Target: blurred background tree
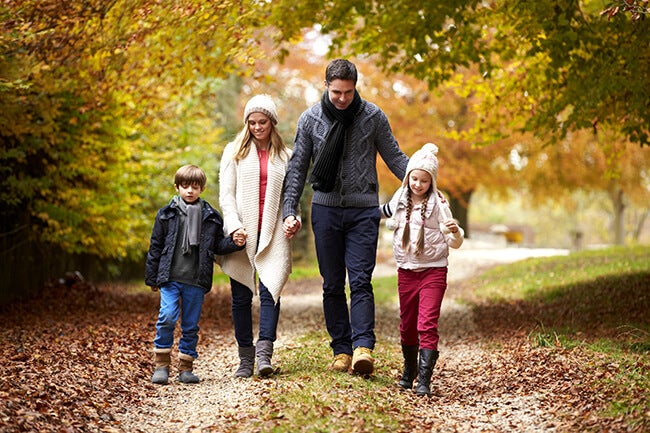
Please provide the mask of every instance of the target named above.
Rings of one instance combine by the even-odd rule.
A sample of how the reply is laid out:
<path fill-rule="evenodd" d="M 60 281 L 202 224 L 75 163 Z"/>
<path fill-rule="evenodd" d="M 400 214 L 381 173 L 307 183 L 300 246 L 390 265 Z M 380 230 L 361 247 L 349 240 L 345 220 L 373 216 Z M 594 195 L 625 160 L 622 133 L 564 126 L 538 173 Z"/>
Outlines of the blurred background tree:
<path fill-rule="evenodd" d="M 473 237 L 494 223 L 534 226 L 536 245 L 569 247 L 568 233 L 584 231 L 586 243 L 621 243 L 642 241 L 650 196 L 648 141 L 648 47 L 650 35 L 643 2 L 555 1 L 526 2 L 354 1 L 331 0 L 252 2 L 236 0 L 187 2 L 134 0 L 87 1 L 22 0 L 0 3 L 0 190 L 2 205 L 0 212 L 0 299 L 33 294 L 47 281 L 67 270 L 80 269 L 88 278 L 140 277 L 154 214 L 173 195 L 172 176 L 178 166 L 192 162 L 204 167 L 209 177 L 205 199 L 218 206 L 218 174 L 221 151 L 242 126 L 243 106 L 253 93 L 271 93 L 279 107 L 281 134 L 291 146 L 297 117 L 322 94 L 325 65 L 332 56 L 346 56 L 359 65 L 361 95 L 383 108 L 404 151 L 409 155 L 428 141 L 440 146 L 439 186 L 448 196 L 456 216 Z M 386 200 L 400 183 L 380 162 L 380 196 Z M 294 248 L 297 259 L 311 259 L 311 231 L 303 230 Z M 309 222 L 310 187 L 306 187 L 302 202 L 304 222 Z"/>
<path fill-rule="evenodd" d="M 14 297 L 37 290 L 47 280 L 69 269 L 82 269 L 92 277 L 125 271 L 125 264 L 134 263 L 139 270 L 155 211 L 173 194 L 173 174 L 177 167 L 189 161 L 202 164 L 210 176 L 210 195 L 215 201 L 219 150 L 214 144 L 225 130 L 222 116 L 229 116 L 239 92 L 231 74 L 245 76 L 256 54 L 255 17 L 243 1 L 221 1 L 217 8 L 207 1 L 184 6 L 183 2 L 113 1 L 60 2 L 27 0 L 1 3 L 0 66 L 0 134 L 2 145 L 0 152 L 1 232 L 2 298 Z"/>

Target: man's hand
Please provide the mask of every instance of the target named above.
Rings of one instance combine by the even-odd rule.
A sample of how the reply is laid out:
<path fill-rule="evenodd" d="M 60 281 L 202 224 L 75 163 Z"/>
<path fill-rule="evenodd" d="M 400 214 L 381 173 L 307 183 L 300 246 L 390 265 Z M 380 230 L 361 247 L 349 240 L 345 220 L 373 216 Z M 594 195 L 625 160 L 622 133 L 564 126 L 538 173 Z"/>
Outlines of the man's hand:
<path fill-rule="evenodd" d="M 283 230 L 286 238 L 290 239 L 294 237 L 301 227 L 300 221 L 294 216 L 290 215 L 284 219 L 283 224 Z"/>

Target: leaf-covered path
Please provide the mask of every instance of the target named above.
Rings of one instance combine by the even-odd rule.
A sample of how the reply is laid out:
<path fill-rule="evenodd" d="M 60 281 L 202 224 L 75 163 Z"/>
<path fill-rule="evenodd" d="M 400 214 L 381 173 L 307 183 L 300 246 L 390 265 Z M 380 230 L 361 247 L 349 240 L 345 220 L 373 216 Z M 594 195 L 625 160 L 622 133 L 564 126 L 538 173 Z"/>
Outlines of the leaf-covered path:
<path fill-rule="evenodd" d="M 531 255 L 558 253 L 554 251 L 509 249 L 484 251 L 476 250 L 455 255 L 450 266 L 450 290 L 445 300 L 441 326 L 445 331 L 440 349 L 442 355 L 434 375 L 436 396 L 430 399 L 412 398 L 414 423 L 404 427 L 404 431 L 518 431 L 522 432 L 553 431 L 555 424 L 543 402 L 545 393 L 531 384 L 531 389 L 521 392 L 506 379 L 499 383 L 487 378 L 495 369 L 494 364 L 503 362 L 497 353 L 495 360 L 481 348 L 470 308 L 456 301 L 461 294 L 454 291 L 461 281 L 494 264 L 512 261 Z M 155 432 L 200 431 L 227 431 L 232 428 L 247 432 L 245 426 L 253 421 L 257 407 L 265 404 L 268 390 L 283 380 L 282 376 L 265 380 L 237 380 L 231 376 L 237 364 L 231 330 L 225 335 L 201 342 L 208 345 L 202 351 L 202 360 L 197 365 L 197 373 L 205 379 L 197 389 L 177 384 L 156 388 L 156 393 L 137 409 L 121 418 L 122 427 L 129 431 Z M 297 336 L 310 330 L 322 330 L 323 322 L 319 280 L 290 284 L 282 298 L 282 313 L 279 332 L 280 338 L 276 345 L 276 366 L 289 370 L 292 366 L 282 365 L 282 351 L 291 349 Z M 392 308 L 378 308 L 377 327 L 378 338 L 391 341 L 398 346 L 398 311 L 396 306 Z M 332 431 L 365 431 L 332 414 Z M 394 272 L 392 265 L 383 263 L 378 266 L 376 275 L 385 275 Z M 314 374 L 327 374 L 324 364 L 314 366 Z M 400 365 L 394 365 L 392 370 L 396 378 L 400 371 Z"/>
<path fill-rule="evenodd" d="M 193 387 L 172 382 L 167 386 L 153 386 L 149 381 L 152 364 L 149 352 L 157 309 L 157 294 L 125 294 L 122 287 L 91 288 L 82 284 L 71 287 L 54 286 L 47 289 L 39 301 L 9 306 L 2 310 L 1 348 L 5 364 L 0 380 L 0 432 L 39 431 L 90 432 L 184 432 L 261 431 L 254 419 L 259 407 L 272 403 L 268 397 L 273 390 L 292 385 L 282 372 L 270 379 L 236 380 L 232 375 L 237 362 L 229 308 L 229 295 L 224 289 L 214 291 L 206 298 L 199 349 L 201 355 L 194 368 L 203 381 Z M 471 297 L 472 290 L 466 279 L 495 264 L 517 260 L 532 255 L 559 253 L 555 251 L 516 249 L 484 250 L 468 248 L 454 251 L 450 260 L 449 289 L 444 301 L 441 322 L 441 357 L 433 375 L 434 397 L 427 399 L 406 397 L 408 420 L 401 431 L 482 432 L 563 432 L 590 425 L 596 431 L 625 431 L 623 420 L 612 419 L 604 427 L 593 414 L 606 397 L 594 394 L 587 384 L 594 368 L 607 371 L 607 359 L 597 366 L 582 362 L 578 353 L 557 348 L 552 350 L 532 348 L 524 328 L 510 317 L 501 315 L 476 317 L 460 299 Z M 283 296 L 279 334 L 274 361 L 281 371 L 291 371 L 282 356 L 296 347 L 296 338 L 309 330 L 322 330 L 323 324 L 319 281 L 291 283 Z M 399 350 L 397 305 L 377 310 L 377 335 L 381 343 Z M 349 422 L 349 418 L 332 414 L 331 431 L 371 431 Z M 393 383 L 400 373 L 400 363 L 386 360 L 377 352 L 377 362 Z M 307 374 L 326 375 L 327 358 Z M 377 274 L 395 272 L 389 264 L 379 264 Z M 385 394 L 401 392 L 391 387 Z"/>

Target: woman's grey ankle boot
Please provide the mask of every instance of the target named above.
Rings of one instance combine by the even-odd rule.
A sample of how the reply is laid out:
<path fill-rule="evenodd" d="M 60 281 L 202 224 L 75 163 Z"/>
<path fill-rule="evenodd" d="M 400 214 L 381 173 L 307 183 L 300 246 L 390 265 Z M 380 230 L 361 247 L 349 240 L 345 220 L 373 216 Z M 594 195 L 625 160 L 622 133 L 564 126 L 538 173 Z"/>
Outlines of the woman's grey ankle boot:
<path fill-rule="evenodd" d="M 255 346 L 249 347 L 238 347 L 240 362 L 240 364 L 235 374 L 236 377 L 251 377 L 253 373 L 255 358 Z"/>
<path fill-rule="evenodd" d="M 257 375 L 263 377 L 272 374 L 274 370 L 271 364 L 271 359 L 273 352 L 273 341 L 267 340 L 258 340 L 256 347 L 257 365 L 258 370 Z"/>

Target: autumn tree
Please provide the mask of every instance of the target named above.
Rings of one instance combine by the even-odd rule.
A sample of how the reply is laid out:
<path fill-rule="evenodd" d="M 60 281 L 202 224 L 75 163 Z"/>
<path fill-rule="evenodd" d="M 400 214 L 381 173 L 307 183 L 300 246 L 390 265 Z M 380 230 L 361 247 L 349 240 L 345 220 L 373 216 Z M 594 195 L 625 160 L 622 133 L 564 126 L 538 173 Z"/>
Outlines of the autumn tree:
<path fill-rule="evenodd" d="M 548 146 L 530 136 L 519 141 L 513 148 L 510 170 L 521 179 L 528 206 L 542 208 L 552 202 L 562 202 L 569 213 L 578 213 L 577 204 L 574 198 L 576 191 L 599 193 L 610 201 L 607 210 L 612 219 L 608 230 L 611 242 L 620 245 L 625 244 L 626 240 L 638 238 L 639 227 L 625 228 L 625 211 L 632 207 L 639 209 L 647 214 L 650 200 L 650 155 L 639 151 L 637 145 L 626 141 L 620 135 L 599 133 L 594 135 L 591 131 L 580 131 L 568 134 L 563 141 L 554 146 Z M 570 229 L 580 231 L 585 229 L 579 225 Z M 643 218 L 637 223 L 643 225 Z"/>
<path fill-rule="evenodd" d="M 425 81 L 432 88 L 443 89 L 451 84 L 461 98 L 471 98 L 471 125 L 452 134 L 461 143 L 497 145 L 499 158 L 489 167 L 500 166 L 511 173 L 512 165 L 501 151 L 515 151 L 519 138 L 534 135 L 523 140 L 544 143 L 563 149 L 574 142 L 569 138 L 590 130 L 596 137 L 617 136 L 620 143 L 648 144 L 649 95 L 647 88 L 650 58 L 645 54 L 650 38 L 645 2 L 615 2 L 609 7 L 601 1 L 481 2 L 476 1 L 446 2 L 413 0 L 401 2 L 375 1 L 347 2 L 339 1 L 298 4 L 282 0 L 273 4 L 272 13 L 280 30 L 279 43 L 294 37 L 300 28 L 318 23 L 323 32 L 332 38 L 331 55 L 353 54 L 372 58 L 382 69 L 393 74 L 404 73 Z M 595 174 L 611 185 L 621 184 L 620 172 L 611 161 L 622 156 L 601 138 L 593 142 L 611 164 Z M 590 184 L 583 177 L 581 186 L 571 184 L 573 188 L 601 188 L 602 180 L 595 180 Z M 647 168 L 639 167 L 638 179 L 647 178 Z M 513 179 L 509 173 L 503 178 L 509 185 Z M 616 193 L 611 197 L 624 197 Z"/>
<path fill-rule="evenodd" d="M 650 72 L 650 57 L 646 55 L 650 37 L 650 21 L 628 13 L 604 14 L 605 4 L 601 1 L 501 1 L 485 2 L 474 0 L 455 2 L 413 0 L 401 1 L 315 1 L 297 3 L 289 0 L 280 0 L 269 3 L 272 20 L 280 30 L 278 42 L 293 40 L 303 28 L 319 23 L 324 33 L 332 36 L 332 54 L 351 53 L 377 56 L 379 65 L 389 72 L 402 72 L 424 80 L 435 87 L 449 79 L 460 68 L 476 67 L 481 77 L 491 82 L 495 97 L 477 107 L 479 121 L 476 127 L 484 141 L 489 141 L 492 133 L 492 114 L 505 109 L 514 117 L 525 118 L 525 123 L 512 125 L 537 134 L 544 139 L 561 139 L 569 131 L 591 127 L 619 130 L 627 140 L 645 145 L 649 143 L 647 121 L 650 117 L 647 84 Z"/>
<path fill-rule="evenodd" d="M 3 31 L 0 35 L 0 114 L 2 221 L 2 297 L 19 295 L 21 288 L 29 290 L 69 266 L 80 266 L 92 259 L 96 265 L 107 259 L 113 262 L 141 256 L 151 224 L 151 210 L 160 206 L 154 181 L 163 170 L 168 177 L 170 166 L 179 163 L 178 150 L 182 148 L 185 113 L 204 114 L 191 124 L 206 131 L 216 126 L 206 118 L 204 109 L 191 106 L 201 96 L 215 93 L 215 86 L 232 73 L 244 74 L 254 62 L 251 12 L 244 1 L 198 2 L 188 6 L 179 2 L 119 1 L 99 1 L 69 2 L 27 0 L 0 4 Z M 215 138 L 205 133 L 204 141 Z"/>

